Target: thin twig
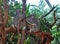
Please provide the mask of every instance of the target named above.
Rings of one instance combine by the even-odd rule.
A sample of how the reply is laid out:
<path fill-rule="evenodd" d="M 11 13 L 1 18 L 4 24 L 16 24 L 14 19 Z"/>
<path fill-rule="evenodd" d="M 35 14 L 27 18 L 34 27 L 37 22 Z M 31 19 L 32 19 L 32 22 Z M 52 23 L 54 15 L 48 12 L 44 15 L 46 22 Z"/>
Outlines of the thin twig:
<path fill-rule="evenodd" d="M 55 8 L 54 6 L 50 11 L 41 17 L 42 18 L 43 18 L 50 14 Z"/>

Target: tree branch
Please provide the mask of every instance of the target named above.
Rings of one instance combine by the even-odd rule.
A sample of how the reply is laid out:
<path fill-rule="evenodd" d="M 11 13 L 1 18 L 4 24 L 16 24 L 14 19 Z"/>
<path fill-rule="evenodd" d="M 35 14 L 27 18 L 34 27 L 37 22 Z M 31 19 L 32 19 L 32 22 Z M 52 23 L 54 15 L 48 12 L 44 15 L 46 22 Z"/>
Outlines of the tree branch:
<path fill-rule="evenodd" d="M 0 22 L 2 22 L 3 18 L 2 13 L 2 9 L 0 4 Z"/>
<path fill-rule="evenodd" d="M 53 15 L 54 21 L 51 26 L 51 27 L 55 24 L 57 20 L 55 16 L 56 14 L 57 8 L 55 11 L 54 9 Z"/>
<path fill-rule="evenodd" d="M 4 16 L 4 27 L 8 21 L 8 9 L 7 0 L 4 0 L 4 7 L 5 11 Z"/>
<path fill-rule="evenodd" d="M 22 33 L 21 44 L 24 44 L 25 37 L 26 25 L 26 19 L 22 22 L 24 23 L 24 28 L 23 26 Z M 22 0 L 23 4 L 22 13 L 23 16 L 24 14 L 25 18 L 26 18 L 26 0 Z"/>
<path fill-rule="evenodd" d="M 3 24 L 2 24 L 0 29 L 1 29 L 2 36 L 1 40 L 1 44 L 5 44 L 6 40 L 6 37 L 5 26 L 8 20 L 8 7 L 6 1 L 7 0 L 4 0 L 4 5 L 5 9 L 4 7 L 5 11 L 5 15 L 4 19 Z"/>
<path fill-rule="evenodd" d="M 43 18 L 50 14 L 55 8 L 54 6 L 50 11 L 41 17 L 42 18 Z"/>

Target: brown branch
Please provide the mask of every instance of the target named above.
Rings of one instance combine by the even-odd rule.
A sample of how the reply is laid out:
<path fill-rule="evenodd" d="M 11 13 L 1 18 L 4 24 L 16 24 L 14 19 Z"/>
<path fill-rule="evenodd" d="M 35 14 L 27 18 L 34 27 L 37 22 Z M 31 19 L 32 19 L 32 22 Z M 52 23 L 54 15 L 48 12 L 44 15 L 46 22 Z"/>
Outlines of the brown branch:
<path fill-rule="evenodd" d="M 34 32 L 34 33 L 32 33 L 33 35 L 36 35 L 36 36 L 41 38 L 42 36 L 46 36 L 47 37 L 46 35 L 48 35 L 48 39 L 50 35 L 50 33 L 46 33 L 46 32 L 40 32 L 39 30 L 38 32 Z M 25 30 L 22 30 L 22 39 L 20 39 L 20 36 L 19 39 L 18 39 L 19 41 L 16 43 L 19 44 L 20 43 L 20 40 L 21 40 L 21 44 L 24 44 L 24 43 L 22 43 L 23 40 L 26 39 L 24 37 L 25 36 Z M 12 30 L 16 31 L 16 30 L 14 30 L 15 29 L 15 27 L 9 27 L 9 28 L 5 28 L 7 33 L 7 30 L 9 30 L 10 32 L 14 32 Z M 52 37 L 51 40 L 52 40 Z M 13 35 L 15 35 L 13 34 Z M 10 30 L 11 30 L 11 31 Z M 17 32 L 16 33 L 17 33 Z M 29 33 L 28 33 L 29 34 Z M 30 34 L 31 34 L 31 33 Z M 6 39 L 5 40 L 6 40 Z"/>
<path fill-rule="evenodd" d="M 55 16 L 56 14 L 57 8 L 55 11 L 54 9 L 53 15 L 54 21 L 51 26 L 51 27 L 55 24 L 57 20 Z"/>
<path fill-rule="evenodd" d="M 4 32 L 2 28 L 0 28 L 1 29 L 0 34 L 1 36 L 2 34 L 1 43 L 1 44 L 5 44 L 6 40 L 6 35 L 11 32 L 15 34 L 12 35 L 16 34 L 14 33 L 18 33 L 17 32 L 15 27 L 9 27 L 4 29 L 6 30 Z M 10 39 L 14 37 L 15 36 L 12 36 Z"/>
<path fill-rule="evenodd" d="M 4 7 L 5 11 L 4 16 L 4 22 L 2 26 L 1 27 L 2 36 L 1 40 L 1 44 L 5 44 L 6 40 L 6 37 L 5 26 L 8 20 L 8 11 L 7 0 L 3 0 L 4 2 Z"/>
<path fill-rule="evenodd" d="M 17 27 L 18 39 L 17 44 L 20 44 L 20 30 L 19 32 L 20 28 L 21 23 L 20 25 L 21 22 L 19 21 L 21 20 L 18 16 L 17 24 L 16 28 Z M 20 12 L 18 8 L 16 11 L 16 15 L 19 16 L 20 15 L 19 11 Z"/>
<path fill-rule="evenodd" d="M 21 25 L 23 25 L 21 33 L 22 33 L 22 35 L 21 39 L 19 38 L 21 42 L 18 44 L 24 44 L 25 36 L 26 27 L 26 23 L 25 19 L 22 23 L 24 23 Z M 19 40 L 18 39 L 18 41 L 19 41 Z"/>
<path fill-rule="evenodd" d="M 24 23 L 24 28 L 23 26 L 22 33 L 21 44 L 24 44 L 25 37 L 26 25 L 26 19 L 22 22 Z M 24 14 L 25 18 L 26 18 L 26 0 L 22 0 L 23 4 L 22 13 L 23 16 Z"/>
<path fill-rule="evenodd" d="M 43 42 L 45 38 L 49 40 L 45 42 L 49 42 L 49 43 L 53 40 L 55 39 L 51 36 L 51 34 L 47 32 L 42 32 L 36 31 L 38 32 L 31 33 L 37 37 L 41 38 L 41 43 L 45 44 Z"/>
<path fill-rule="evenodd" d="M 0 27 L 2 36 L 1 40 L 1 44 L 5 44 L 6 40 L 6 34 L 11 33 L 9 32 L 16 33 L 16 28 L 14 27 L 10 27 L 6 28 L 2 27 L 2 30 Z M 4 31 L 4 29 L 5 29 L 5 30 Z"/>
<path fill-rule="evenodd" d="M 7 0 L 4 0 L 4 7 L 5 11 L 4 16 L 4 26 L 5 26 L 8 20 L 8 9 Z"/>
<path fill-rule="evenodd" d="M 1 44 L 5 44 L 6 40 L 6 35 L 5 30 L 3 26 L 1 26 L 1 29 L 0 27 L 2 36 L 1 40 Z"/>
<path fill-rule="evenodd" d="M 20 44 L 21 43 L 20 34 L 20 30 L 19 32 L 20 27 L 19 29 L 20 26 L 18 22 L 17 32 L 18 34 L 18 40 L 17 44 Z"/>
<path fill-rule="evenodd" d="M 1 44 L 5 44 L 6 40 L 6 36 L 2 36 L 1 40 Z"/>
<path fill-rule="evenodd" d="M 13 26 L 6 28 L 5 29 L 6 34 L 11 33 L 9 32 L 16 33 L 17 32 L 16 27 L 11 27 Z"/>
<path fill-rule="evenodd" d="M 22 33 L 21 44 L 24 44 L 25 36 L 25 30 L 22 30 Z"/>
<path fill-rule="evenodd" d="M 2 9 L 0 4 L 0 22 L 2 22 L 3 18 L 2 13 Z"/>
<path fill-rule="evenodd" d="M 17 44 L 21 44 L 21 39 L 22 38 L 18 37 L 18 41 Z"/>

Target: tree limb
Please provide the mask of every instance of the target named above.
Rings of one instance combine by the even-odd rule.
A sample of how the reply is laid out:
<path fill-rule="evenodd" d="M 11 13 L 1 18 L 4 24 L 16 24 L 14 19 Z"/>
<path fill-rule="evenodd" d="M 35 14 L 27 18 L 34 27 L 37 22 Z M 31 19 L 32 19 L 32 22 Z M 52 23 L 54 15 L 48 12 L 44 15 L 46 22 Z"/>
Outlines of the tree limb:
<path fill-rule="evenodd" d="M 51 26 L 51 27 L 55 24 L 57 20 L 55 16 L 56 14 L 57 8 L 55 11 L 54 9 L 53 15 L 54 21 Z"/>
<path fill-rule="evenodd" d="M 0 22 L 2 22 L 3 18 L 2 13 L 2 9 L 0 4 Z"/>
<path fill-rule="evenodd" d="M 24 44 L 25 37 L 26 25 L 26 19 L 23 21 L 24 22 L 24 26 L 22 30 L 22 33 L 21 44 Z M 23 4 L 22 13 L 23 16 L 24 14 L 25 18 L 26 18 L 26 0 L 22 0 Z"/>
<path fill-rule="evenodd" d="M 4 16 L 4 27 L 8 21 L 8 9 L 7 0 L 4 0 L 4 7 L 5 11 Z"/>

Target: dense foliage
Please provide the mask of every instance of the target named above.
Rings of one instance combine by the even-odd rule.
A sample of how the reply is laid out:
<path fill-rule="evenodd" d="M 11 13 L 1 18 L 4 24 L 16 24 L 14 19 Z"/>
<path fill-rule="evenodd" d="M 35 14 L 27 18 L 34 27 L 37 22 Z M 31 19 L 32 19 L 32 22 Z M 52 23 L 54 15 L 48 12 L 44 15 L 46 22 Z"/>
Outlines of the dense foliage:
<path fill-rule="evenodd" d="M 46 4 L 45 2 L 40 2 L 39 6 L 27 4 L 26 7 L 26 17 L 29 17 L 30 15 L 34 15 L 35 18 L 39 20 L 41 27 L 42 30 L 40 31 L 46 32 L 50 32 L 54 38 L 54 40 L 50 43 L 53 44 L 60 44 L 60 37 L 59 39 L 60 35 L 60 29 L 57 29 L 58 26 L 56 24 L 56 22 L 51 29 L 50 31 L 47 26 L 47 25 L 44 24 L 47 23 L 47 20 L 51 25 L 53 21 L 54 23 L 53 12 L 53 11 L 47 16 L 42 19 L 40 19 L 41 17 L 42 16 L 46 14 L 46 12 L 47 14 L 50 9 L 44 9 L 44 8 Z M 6 27 L 13 26 L 14 22 L 13 21 L 13 17 L 16 16 L 16 10 L 19 9 L 20 9 L 20 14 L 22 14 L 21 9 L 22 11 L 22 3 L 18 3 L 16 0 L 16 2 L 14 1 L 10 1 L 12 2 L 7 1 L 8 3 L 8 10 L 9 10 L 8 14 L 9 18 L 8 19 L 8 24 L 7 22 Z M 24 44 L 34 44 L 40 40 L 39 38 L 34 36 L 35 35 L 26 35 L 25 41 Z M 9 33 L 8 35 L 7 33 L 7 37 L 6 44 L 8 43 L 9 44 L 17 44 L 18 36 L 18 34 L 15 34 L 13 39 L 12 40 L 11 42 L 10 39 L 9 39 L 13 33 Z M 4 9 L 3 2 L 4 1 L 0 0 L 0 4 L 2 7 L 3 15 L 4 17 Z M 58 5 L 54 7 L 58 8 L 56 14 L 59 13 L 59 9 L 60 11 L 59 6 L 60 5 Z M 42 3 L 42 4 L 41 5 L 41 3 Z M 31 9 L 31 7 L 32 7 L 32 8 Z M 42 9 L 42 7 L 43 7 L 43 8 Z M 60 25 L 59 24 L 59 26 L 60 26 Z M 21 34 L 20 35 L 21 37 Z"/>

